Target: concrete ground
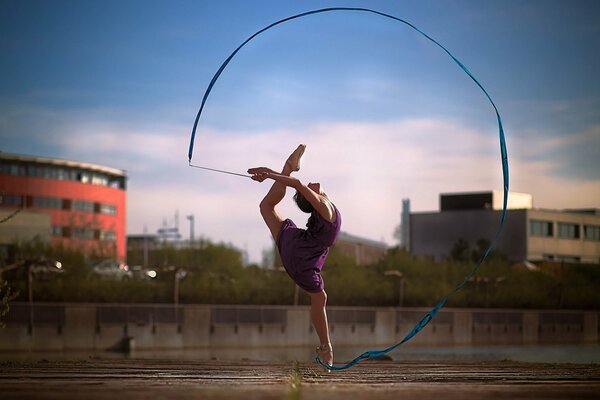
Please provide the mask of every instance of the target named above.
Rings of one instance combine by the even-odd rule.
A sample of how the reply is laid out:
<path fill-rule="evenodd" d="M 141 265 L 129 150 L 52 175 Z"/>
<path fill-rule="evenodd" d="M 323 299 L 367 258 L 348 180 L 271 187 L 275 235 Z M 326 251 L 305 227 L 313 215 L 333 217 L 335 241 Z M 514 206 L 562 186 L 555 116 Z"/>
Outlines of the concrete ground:
<path fill-rule="evenodd" d="M 91 358 L 84 361 L 0 361 L 0 399 L 126 399 L 130 400 L 145 399 L 314 399 L 318 400 L 365 399 L 381 400 L 388 399 L 488 399 L 495 398 L 522 399 L 540 398 L 549 399 L 600 399 L 600 365 L 556 364 L 535 364 L 511 362 L 364 362 L 346 371 L 327 373 L 314 364 L 291 362 L 157 360 L 128 359 L 117 360 Z"/>

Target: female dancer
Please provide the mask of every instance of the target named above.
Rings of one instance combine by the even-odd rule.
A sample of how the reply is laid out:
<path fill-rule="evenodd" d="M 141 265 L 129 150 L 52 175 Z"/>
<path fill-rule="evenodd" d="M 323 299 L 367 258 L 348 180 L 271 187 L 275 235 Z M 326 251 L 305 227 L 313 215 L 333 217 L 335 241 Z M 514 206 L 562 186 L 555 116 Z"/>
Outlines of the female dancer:
<path fill-rule="evenodd" d="M 333 351 L 330 341 L 327 317 L 325 308 L 327 298 L 321 272 L 330 248 L 334 243 L 340 231 L 341 223 L 341 215 L 328 196 L 323 192 L 319 183 L 310 183 L 306 185 L 296 178 L 291 177 L 291 173 L 300 170 L 300 161 L 306 146 L 301 144 L 288 158 L 280 174 L 266 167 L 252 168 L 248 170 L 253 180 L 261 182 L 268 178 L 275 181 L 260 204 L 260 211 L 277 245 L 284 268 L 297 285 L 309 293 L 311 304 L 311 319 L 321 343 L 316 350 L 319 357 L 323 362 L 332 365 L 333 361 Z M 296 190 L 294 197 L 295 202 L 302 211 L 311 214 L 305 229 L 300 229 L 289 219 L 283 219 L 274 207 L 284 198 L 288 186 Z"/>

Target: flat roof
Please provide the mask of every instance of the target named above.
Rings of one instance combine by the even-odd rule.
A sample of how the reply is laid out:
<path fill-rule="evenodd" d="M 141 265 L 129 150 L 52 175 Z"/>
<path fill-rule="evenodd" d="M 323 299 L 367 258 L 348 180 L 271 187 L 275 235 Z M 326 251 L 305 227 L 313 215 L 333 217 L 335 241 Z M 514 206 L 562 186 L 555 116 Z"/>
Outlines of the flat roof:
<path fill-rule="evenodd" d="M 54 158 L 33 156 L 9 153 L 0 151 L 0 159 L 4 160 L 50 165 L 60 166 L 83 169 L 124 177 L 126 176 L 125 170 L 123 170 L 95 164 L 66 160 Z"/>

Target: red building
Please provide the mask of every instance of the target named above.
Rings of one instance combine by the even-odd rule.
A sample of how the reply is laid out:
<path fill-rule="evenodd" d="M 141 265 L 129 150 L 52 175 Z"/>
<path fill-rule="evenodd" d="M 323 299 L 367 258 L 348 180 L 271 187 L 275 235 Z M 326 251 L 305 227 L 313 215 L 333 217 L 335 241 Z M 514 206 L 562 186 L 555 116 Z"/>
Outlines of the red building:
<path fill-rule="evenodd" d="M 50 213 L 50 239 L 53 244 L 77 247 L 89 253 L 98 253 L 105 256 L 112 256 L 124 261 L 126 256 L 126 175 L 123 170 L 97 165 L 63 160 L 4 153 L 0 153 L 0 193 L 2 197 L 0 205 L 3 209 L 20 209 Z M 17 223 L 18 214 L 13 221 Z"/>

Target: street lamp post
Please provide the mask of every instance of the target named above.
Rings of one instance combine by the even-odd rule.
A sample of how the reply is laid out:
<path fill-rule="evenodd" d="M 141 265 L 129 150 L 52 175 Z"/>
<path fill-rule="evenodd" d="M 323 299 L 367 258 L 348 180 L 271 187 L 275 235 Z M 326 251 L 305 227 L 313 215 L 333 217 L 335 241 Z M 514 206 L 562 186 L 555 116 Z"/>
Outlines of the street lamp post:
<path fill-rule="evenodd" d="M 386 270 L 388 271 L 384 271 L 384 275 L 387 276 L 395 276 L 399 278 L 399 301 L 398 306 L 401 307 L 403 306 L 404 288 L 405 278 L 402 272 L 401 272 L 397 270 Z"/>
<path fill-rule="evenodd" d="M 179 302 L 179 291 L 180 281 L 184 279 L 187 275 L 187 271 L 186 271 L 182 269 L 178 269 L 175 271 L 174 278 L 174 298 L 175 314 L 175 318 L 178 325 L 179 325 L 179 306 L 178 308 Z"/>
<path fill-rule="evenodd" d="M 62 267 L 62 263 L 58 261 L 55 261 L 51 263 L 46 265 L 35 265 L 31 263 L 27 264 L 28 288 L 28 302 L 31 308 L 33 304 L 33 288 L 34 274 L 38 273 L 51 272 L 63 272 Z"/>
<path fill-rule="evenodd" d="M 177 269 L 175 273 L 174 280 L 174 305 L 178 307 L 179 301 L 179 286 L 180 286 L 179 282 L 187 276 L 187 271 L 186 271 L 182 269 Z"/>
<path fill-rule="evenodd" d="M 33 289 L 34 273 L 41 271 L 45 271 L 62 272 L 62 263 L 58 261 L 55 261 L 48 266 L 37 266 L 33 263 L 29 263 L 26 265 L 27 271 L 28 300 L 29 308 L 29 330 L 31 334 L 33 327 Z"/>

